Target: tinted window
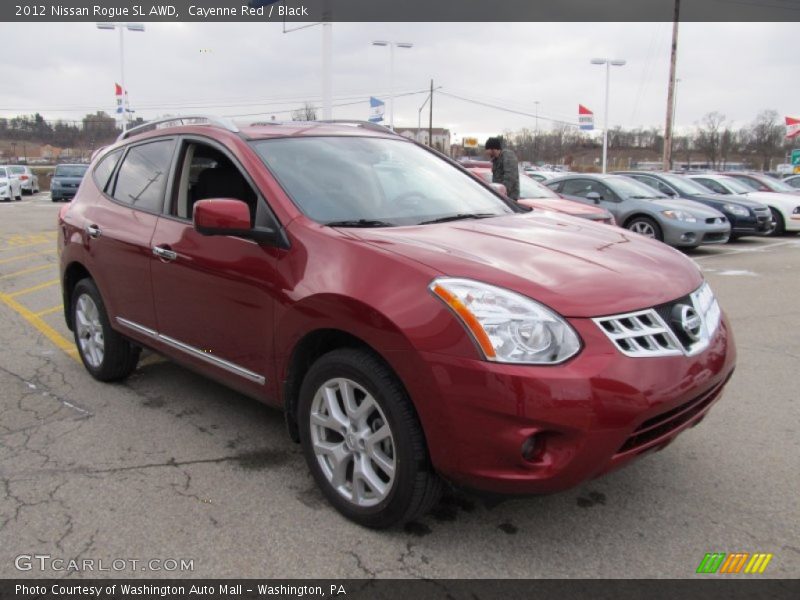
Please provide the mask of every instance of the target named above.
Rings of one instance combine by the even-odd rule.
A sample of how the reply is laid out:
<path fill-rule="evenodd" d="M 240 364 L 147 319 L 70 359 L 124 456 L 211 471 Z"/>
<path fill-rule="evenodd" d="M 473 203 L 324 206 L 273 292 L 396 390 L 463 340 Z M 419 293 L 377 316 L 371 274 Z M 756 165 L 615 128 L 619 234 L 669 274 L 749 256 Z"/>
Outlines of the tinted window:
<path fill-rule="evenodd" d="M 0 168 L 0 178 L 7 178 L 8 176 L 6 172 L 5 168 Z"/>
<path fill-rule="evenodd" d="M 9 167 L 9 171 L 13 174 L 22 174 L 26 172 L 26 171 L 25 167 L 19 166 L 11 166 L 13 167 Z"/>
<path fill-rule="evenodd" d="M 562 194 L 581 197 L 585 197 L 590 191 L 599 191 L 593 188 L 591 181 L 580 179 L 574 180 L 565 181 L 561 190 Z"/>
<path fill-rule="evenodd" d="M 113 197 L 120 202 L 131 205 L 140 209 L 156 212 L 162 211 L 167 176 L 169 171 L 174 145 L 174 140 L 164 140 L 136 146 L 130 149 L 123 161 L 119 170 L 114 188 Z"/>
<path fill-rule="evenodd" d="M 94 169 L 94 178 L 96 183 L 101 190 L 105 191 L 109 179 L 114 169 L 121 154 L 122 150 L 117 150 L 102 159 Z"/>
<path fill-rule="evenodd" d="M 71 177 L 82 178 L 89 166 L 81 165 L 58 165 L 55 171 L 54 176 L 61 177 Z"/>

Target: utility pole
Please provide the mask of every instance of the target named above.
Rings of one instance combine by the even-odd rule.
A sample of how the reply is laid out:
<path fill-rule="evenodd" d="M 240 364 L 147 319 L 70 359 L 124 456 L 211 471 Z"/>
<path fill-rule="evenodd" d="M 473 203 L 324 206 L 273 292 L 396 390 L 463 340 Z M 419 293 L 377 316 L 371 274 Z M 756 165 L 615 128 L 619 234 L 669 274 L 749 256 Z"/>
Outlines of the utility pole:
<path fill-rule="evenodd" d="M 672 164 L 672 148 L 673 126 L 674 104 L 676 72 L 677 46 L 680 5 L 680 0 L 675 0 L 672 42 L 671 51 L 670 68 L 665 130 L 663 156 L 663 170 L 667 171 L 671 170 Z"/>
<path fill-rule="evenodd" d="M 433 100 L 434 84 L 433 79 L 431 79 L 430 86 L 430 93 L 429 116 L 429 137 L 430 147 L 434 148 L 433 137 L 433 128 L 432 124 L 433 108 Z"/>

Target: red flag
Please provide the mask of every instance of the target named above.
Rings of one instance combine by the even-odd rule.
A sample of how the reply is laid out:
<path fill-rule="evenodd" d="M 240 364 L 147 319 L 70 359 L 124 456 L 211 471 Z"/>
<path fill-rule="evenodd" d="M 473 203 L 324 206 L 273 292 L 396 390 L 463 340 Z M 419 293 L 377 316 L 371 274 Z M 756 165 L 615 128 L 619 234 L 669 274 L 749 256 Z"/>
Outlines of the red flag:
<path fill-rule="evenodd" d="M 800 134 L 800 119 L 796 118 L 789 117 L 785 117 L 786 127 L 786 137 L 791 139 L 799 136 Z"/>
<path fill-rule="evenodd" d="M 578 114 L 581 115 L 591 115 L 594 113 L 584 106 L 580 104 L 579 105 L 579 109 Z"/>
<path fill-rule="evenodd" d="M 123 95 L 123 91 L 121 86 L 119 84 L 115 83 L 115 95 L 117 96 L 121 96 Z"/>

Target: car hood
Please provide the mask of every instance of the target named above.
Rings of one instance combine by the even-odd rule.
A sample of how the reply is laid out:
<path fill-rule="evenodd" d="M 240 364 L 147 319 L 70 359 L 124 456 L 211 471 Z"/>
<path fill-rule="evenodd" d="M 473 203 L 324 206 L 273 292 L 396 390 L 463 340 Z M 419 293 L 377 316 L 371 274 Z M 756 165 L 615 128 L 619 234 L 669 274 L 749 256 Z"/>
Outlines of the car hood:
<path fill-rule="evenodd" d="M 573 215 L 606 215 L 607 211 L 602 208 L 573 201 L 561 198 L 519 198 L 518 203 L 526 206 L 565 213 Z"/>
<path fill-rule="evenodd" d="M 712 217 L 717 217 L 722 216 L 720 212 L 715 209 L 691 200 L 675 198 L 670 198 L 666 199 L 661 199 L 653 201 L 653 205 L 662 206 L 668 209 L 688 211 L 695 216 L 703 218 Z"/>
<path fill-rule="evenodd" d="M 422 226 L 347 230 L 350 235 L 386 250 L 405 256 L 448 276 L 470 278 L 516 291 L 545 304 L 566 317 L 587 317 L 621 313 L 662 304 L 688 294 L 701 284 L 702 276 L 692 261 L 666 245 L 619 228 L 544 212 L 499 217 Z"/>
<path fill-rule="evenodd" d="M 694 200 L 699 200 L 712 202 L 718 205 L 728 204 L 741 205 L 752 209 L 759 208 L 765 208 L 764 204 L 753 199 L 750 199 L 745 196 L 735 196 L 715 194 L 707 194 L 699 195 L 699 194 L 690 198 Z"/>
<path fill-rule="evenodd" d="M 746 198 L 766 205 L 779 206 L 790 209 L 800 205 L 800 198 L 796 195 L 788 193 L 772 192 L 764 192 L 754 191 L 746 194 Z M 742 196 L 736 196 L 737 199 Z"/>

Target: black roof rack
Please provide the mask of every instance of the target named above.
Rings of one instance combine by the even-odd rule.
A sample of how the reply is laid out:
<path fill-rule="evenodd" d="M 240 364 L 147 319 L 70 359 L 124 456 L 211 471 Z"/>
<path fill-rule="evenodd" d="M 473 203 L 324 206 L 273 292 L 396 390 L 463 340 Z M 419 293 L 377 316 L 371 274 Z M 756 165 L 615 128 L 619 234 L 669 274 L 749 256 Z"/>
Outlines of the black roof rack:
<path fill-rule="evenodd" d="M 175 116 L 154 120 L 132 128 L 122 133 L 116 140 L 119 141 L 126 139 L 134 135 L 148 131 L 172 126 L 189 125 L 209 125 L 219 127 L 235 133 L 239 133 L 239 129 L 231 120 L 219 117 L 199 115 L 192 115 L 188 116 Z"/>

